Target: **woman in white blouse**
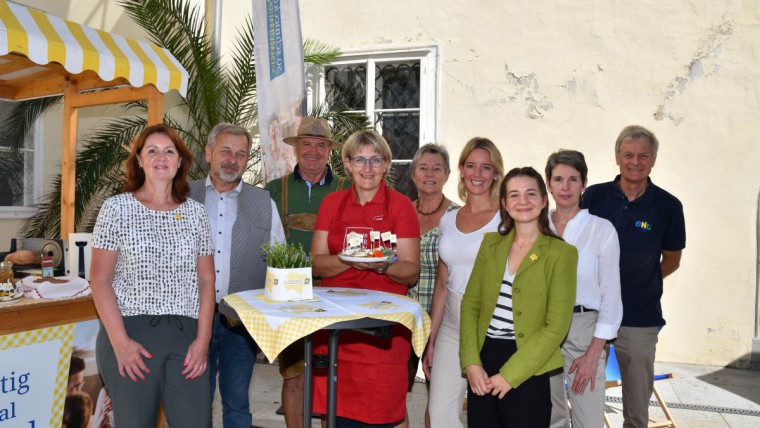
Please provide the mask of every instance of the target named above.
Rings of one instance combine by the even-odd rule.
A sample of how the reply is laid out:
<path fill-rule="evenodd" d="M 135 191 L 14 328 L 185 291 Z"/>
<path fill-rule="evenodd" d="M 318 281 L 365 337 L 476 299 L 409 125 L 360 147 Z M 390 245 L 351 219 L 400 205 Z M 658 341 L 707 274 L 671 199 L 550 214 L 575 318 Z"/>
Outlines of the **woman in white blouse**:
<path fill-rule="evenodd" d="M 462 374 L 459 356 L 460 313 L 461 301 L 475 261 L 483 236 L 487 232 L 496 232 L 500 222 L 499 207 L 499 185 L 505 173 L 501 154 L 493 142 L 485 138 L 476 137 L 467 142 L 459 158 L 458 167 L 460 175 L 459 186 L 459 197 L 466 203 L 462 207 L 444 214 L 440 221 L 439 263 L 433 294 L 431 312 L 431 334 L 423 358 L 423 369 L 430 380 L 429 395 L 430 426 L 436 428 L 463 428 L 462 409 L 468 381 Z"/>
<path fill-rule="evenodd" d="M 565 372 L 551 377 L 552 397 L 552 428 L 569 427 L 570 423 L 565 386 L 566 380 L 572 409 L 572 427 L 598 427 L 603 425 L 606 354 L 605 344 L 616 337 L 623 311 L 620 290 L 619 257 L 620 252 L 617 234 L 611 222 L 580 209 L 580 201 L 587 182 L 587 168 L 583 154 L 573 150 L 561 150 L 549 156 L 545 171 L 547 186 L 557 206 L 549 214 L 551 228 L 567 242 L 575 246 L 579 254 L 576 297 L 573 317 L 568 335 L 562 345 L 562 352 L 565 363 Z"/>
<path fill-rule="evenodd" d="M 102 325 L 96 344 L 97 363 L 112 402 L 115 424 L 121 428 L 155 426 L 160 404 L 163 403 L 168 424 L 172 426 L 211 427 L 211 384 L 206 368 L 215 300 L 214 291 L 213 243 L 208 218 L 203 205 L 188 198 L 189 188 L 187 177 L 192 161 L 191 153 L 174 131 L 164 125 L 154 125 L 145 129 L 133 143 L 125 167 L 127 181 L 121 193 L 106 200 L 100 210 L 93 234 L 91 285 L 93 297 Z"/>

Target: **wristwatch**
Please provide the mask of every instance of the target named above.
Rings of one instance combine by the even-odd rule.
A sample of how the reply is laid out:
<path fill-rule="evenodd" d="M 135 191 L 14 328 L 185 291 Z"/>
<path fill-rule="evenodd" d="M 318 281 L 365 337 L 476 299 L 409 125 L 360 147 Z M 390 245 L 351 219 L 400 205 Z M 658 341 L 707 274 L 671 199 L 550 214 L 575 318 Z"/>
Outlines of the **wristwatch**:
<path fill-rule="evenodd" d="M 376 273 L 380 274 L 384 274 L 389 268 L 390 267 L 390 263 L 386 260 L 384 265 L 373 269 Z"/>

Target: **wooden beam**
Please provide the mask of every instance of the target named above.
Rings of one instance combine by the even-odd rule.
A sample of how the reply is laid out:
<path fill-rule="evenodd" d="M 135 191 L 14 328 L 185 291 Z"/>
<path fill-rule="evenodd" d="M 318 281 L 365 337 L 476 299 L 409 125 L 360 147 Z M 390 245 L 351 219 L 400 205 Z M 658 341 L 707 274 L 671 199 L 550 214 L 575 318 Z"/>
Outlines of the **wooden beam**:
<path fill-rule="evenodd" d="M 63 125 L 61 172 L 61 239 L 67 240 L 69 234 L 75 232 L 75 194 L 76 172 L 76 140 L 77 132 L 78 112 L 77 108 L 72 105 L 72 100 L 76 94 L 73 86 L 69 81 L 64 88 Z"/>
<path fill-rule="evenodd" d="M 125 88 L 109 89 L 95 92 L 79 93 L 74 93 L 71 97 L 72 106 L 78 108 L 129 102 L 144 100 L 149 100 L 150 94 L 148 88 L 152 88 L 152 86 L 147 86 L 140 88 Z M 80 88 L 77 86 L 77 90 Z"/>
<path fill-rule="evenodd" d="M 147 123 L 150 127 L 150 125 L 159 124 L 163 123 L 163 95 L 153 86 L 151 85 L 147 87 L 148 89 L 148 112 Z"/>
<path fill-rule="evenodd" d="M 15 57 L 14 59 L 6 63 L 0 65 L 0 75 L 12 73 L 32 68 L 36 68 L 41 67 L 46 69 L 49 68 L 45 65 L 39 65 L 24 57 Z M 44 71 L 40 70 L 34 74 Z"/>
<path fill-rule="evenodd" d="M 76 75 L 71 76 L 71 81 L 75 83 L 76 88 L 80 91 L 83 90 L 121 86 L 132 86 L 126 78 L 117 78 L 107 82 L 102 80 L 94 71 L 88 70 Z"/>
<path fill-rule="evenodd" d="M 8 86 L 0 81 L 0 99 L 6 99 L 10 100 L 14 99 L 15 89 L 15 88 Z"/>
<path fill-rule="evenodd" d="M 15 100 L 23 100 L 42 97 L 58 95 L 63 94 L 66 81 L 64 76 L 57 76 L 45 81 L 40 80 L 31 85 L 19 87 L 14 91 L 13 98 Z"/>
<path fill-rule="evenodd" d="M 65 81 L 67 74 L 61 71 L 57 68 L 49 68 L 42 71 L 13 79 L 11 81 L 14 86 L 18 88 L 22 88 L 36 85 L 40 82 L 55 81 Z"/>

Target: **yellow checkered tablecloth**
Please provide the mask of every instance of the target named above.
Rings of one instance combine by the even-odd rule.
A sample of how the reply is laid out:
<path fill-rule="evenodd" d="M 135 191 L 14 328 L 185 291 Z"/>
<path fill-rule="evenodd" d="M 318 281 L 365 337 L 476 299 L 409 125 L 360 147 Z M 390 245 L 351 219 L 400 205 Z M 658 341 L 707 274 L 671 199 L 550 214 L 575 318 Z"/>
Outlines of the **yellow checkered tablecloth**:
<path fill-rule="evenodd" d="M 315 288 L 313 300 L 284 302 L 268 300 L 264 295 L 264 290 L 251 290 L 226 296 L 224 300 L 237 314 L 242 323 L 271 363 L 281 351 L 296 340 L 337 322 L 369 318 L 391 321 L 404 325 L 412 332 L 412 346 L 418 355 L 422 354 L 431 328 L 430 318 L 417 301 L 401 295 L 372 290 L 340 288 Z"/>

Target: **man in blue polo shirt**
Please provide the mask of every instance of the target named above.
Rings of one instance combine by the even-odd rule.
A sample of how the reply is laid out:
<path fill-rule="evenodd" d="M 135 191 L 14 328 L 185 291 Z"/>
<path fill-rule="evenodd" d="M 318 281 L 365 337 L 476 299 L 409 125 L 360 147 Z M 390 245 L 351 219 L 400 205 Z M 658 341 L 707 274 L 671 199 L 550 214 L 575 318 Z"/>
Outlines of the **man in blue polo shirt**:
<path fill-rule="evenodd" d="M 646 428 L 648 424 L 648 403 L 652 394 L 655 352 L 659 330 L 664 323 L 660 301 L 663 290 L 663 279 L 678 269 L 685 242 L 685 225 L 682 205 L 677 198 L 654 184 L 649 176 L 655 163 L 659 143 L 654 134 L 645 128 L 636 125 L 624 128 L 617 139 L 615 147 L 616 162 L 620 169 L 620 174 L 613 181 L 588 187 L 583 196 L 585 206 L 591 213 L 611 221 L 617 230 L 620 243 L 620 259 L 621 291 L 624 311 L 615 346 L 622 379 L 624 428 Z"/>

